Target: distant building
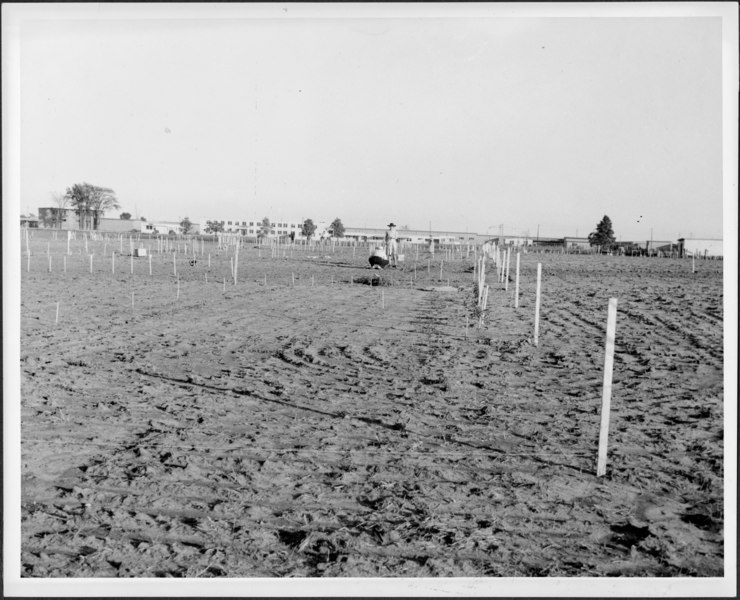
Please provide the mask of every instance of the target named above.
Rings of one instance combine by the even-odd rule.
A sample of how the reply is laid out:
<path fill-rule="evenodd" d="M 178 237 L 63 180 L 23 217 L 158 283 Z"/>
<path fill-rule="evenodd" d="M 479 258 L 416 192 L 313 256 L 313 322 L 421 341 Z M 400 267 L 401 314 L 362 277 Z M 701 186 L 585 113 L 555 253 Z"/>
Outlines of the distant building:
<path fill-rule="evenodd" d="M 143 231 L 143 228 L 148 222 L 138 219 L 103 218 L 99 218 L 97 231 L 103 232 L 124 233 L 136 232 L 139 233 Z"/>
<path fill-rule="evenodd" d="M 563 239 L 563 245 L 566 251 L 566 252 L 581 251 L 591 251 L 591 245 L 589 239 L 586 237 L 572 237 L 568 236 Z"/>
<path fill-rule="evenodd" d="M 476 233 L 448 231 L 435 231 L 397 228 L 398 239 L 400 243 L 424 244 L 429 244 L 432 240 L 435 244 L 446 245 L 464 245 L 477 243 L 477 237 Z M 349 227 L 345 226 L 344 239 L 366 242 L 380 242 L 384 241 L 387 228 L 379 228 Z"/>
<path fill-rule="evenodd" d="M 670 241 L 665 241 L 649 240 L 644 243 L 645 252 L 650 256 L 670 256 L 674 253 L 678 252 L 678 244 Z"/>
<path fill-rule="evenodd" d="M 225 233 L 237 233 L 246 236 L 259 236 L 262 232 L 262 225 L 264 216 L 259 218 L 251 217 L 244 217 L 228 219 L 206 219 L 203 225 L 204 233 L 209 222 L 217 223 L 221 225 Z M 282 218 L 274 221 L 270 218 L 270 236 L 287 236 L 293 233 L 295 237 L 299 237 L 304 220 L 291 220 Z M 317 224 L 317 235 L 319 234 L 318 223 Z"/>
<path fill-rule="evenodd" d="M 78 216 L 75 210 L 70 208 L 46 207 L 38 207 L 39 219 L 39 226 L 45 228 L 54 228 L 66 230 L 75 230 L 79 229 L 79 225 Z"/>
<path fill-rule="evenodd" d="M 21 227 L 28 228 L 39 228 L 39 219 L 33 215 L 20 215 L 20 223 Z"/>
<path fill-rule="evenodd" d="M 723 239 L 703 239 L 681 238 L 678 241 L 678 248 L 679 256 L 686 257 L 692 256 L 706 258 L 723 256 Z"/>

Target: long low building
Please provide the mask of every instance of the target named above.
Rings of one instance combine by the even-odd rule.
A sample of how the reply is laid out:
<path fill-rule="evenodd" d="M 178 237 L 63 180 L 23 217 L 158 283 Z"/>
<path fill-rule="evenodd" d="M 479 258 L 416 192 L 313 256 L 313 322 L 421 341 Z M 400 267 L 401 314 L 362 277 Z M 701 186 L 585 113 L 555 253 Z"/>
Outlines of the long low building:
<path fill-rule="evenodd" d="M 723 256 L 723 239 L 707 239 L 681 238 L 678 240 L 679 256 L 686 257 L 691 257 L 714 258 Z"/>

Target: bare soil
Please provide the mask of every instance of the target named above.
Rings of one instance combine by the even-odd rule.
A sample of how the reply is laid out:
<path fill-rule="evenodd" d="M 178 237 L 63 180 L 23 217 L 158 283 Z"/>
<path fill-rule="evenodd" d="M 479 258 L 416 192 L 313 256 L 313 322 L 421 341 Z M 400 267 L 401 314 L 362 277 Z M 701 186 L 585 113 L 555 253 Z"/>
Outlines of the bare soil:
<path fill-rule="evenodd" d="M 723 576 L 723 334 L 722 261 L 699 261 L 693 274 L 690 260 L 529 253 L 522 255 L 519 308 L 514 309 L 514 261 L 507 291 L 489 265 L 489 308 L 483 329 L 474 328 L 472 256 L 445 258 L 409 251 L 399 269 L 375 273 L 366 268 L 365 250 L 346 248 L 293 251 L 241 248 L 237 286 L 230 279 L 229 254 L 210 246 L 193 264 L 179 254 L 179 299 L 170 255 L 154 253 L 151 277 L 147 258 L 136 258 L 132 276 L 129 256 L 118 256 L 114 275 L 109 254 L 118 244 L 89 243 L 96 254 L 93 275 L 79 239 L 62 270 L 66 241 L 51 241 L 52 271 L 48 272 L 47 239 L 33 237 L 30 273 L 23 255 L 21 367 L 22 435 L 22 568 L 24 577 L 336 577 Z M 619 302 L 607 475 L 596 478 L 607 303 L 614 296 Z M 542 262 L 542 302 L 539 345 L 533 344 L 536 263 Z"/>

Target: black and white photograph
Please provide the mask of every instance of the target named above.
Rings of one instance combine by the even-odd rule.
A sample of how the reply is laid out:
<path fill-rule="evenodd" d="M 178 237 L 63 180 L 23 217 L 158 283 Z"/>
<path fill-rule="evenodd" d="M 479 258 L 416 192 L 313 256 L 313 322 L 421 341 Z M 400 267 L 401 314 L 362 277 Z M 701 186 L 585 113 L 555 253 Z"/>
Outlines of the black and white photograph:
<path fill-rule="evenodd" d="M 737 596 L 737 451 L 738 7 L 736 3 L 9 3 L 2 3 L 3 201 L 3 582 L 5 596 L 511 596 Z"/>

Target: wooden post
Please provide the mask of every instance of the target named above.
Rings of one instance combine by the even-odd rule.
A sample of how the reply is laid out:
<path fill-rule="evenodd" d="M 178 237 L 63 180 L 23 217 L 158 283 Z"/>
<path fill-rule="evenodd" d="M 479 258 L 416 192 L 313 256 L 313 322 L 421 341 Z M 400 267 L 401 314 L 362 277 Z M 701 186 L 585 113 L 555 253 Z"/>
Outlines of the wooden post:
<path fill-rule="evenodd" d="M 510 268 L 510 265 L 511 247 L 507 248 L 506 261 L 506 267 L 504 280 L 505 286 L 505 291 L 508 291 L 509 272 Z"/>
<path fill-rule="evenodd" d="M 209 252 L 208 257 L 208 267 L 210 270 L 211 264 L 211 255 Z"/>
<path fill-rule="evenodd" d="M 69 255 L 71 254 L 70 245 L 71 235 L 71 231 L 68 231 L 67 242 L 67 255 Z"/>
<path fill-rule="evenodd" d="M 65 274 L 66 272 L 66 256 L 67 255 L 63 256 L 63 270 Z"/>
<path fill-rule="evenodd" d="M 540 304 L 541 284 L 541 263 L 538 263 L 537 268 L 536 296 L 535 311 L 534 336 L 534 345 L 537 346 L 538 344 L 539 326 Z"/>
<path fill-rule="evenodd" d="M 239 244 L 238 241 L 235 248 L 234 263 L 234 268 L 233 273 L 234 281 L 234 285 L 237 285 L 238 267 L 239 248 Z"/>
<path fill-rule="evenodd" d="M 291 273 L 292 281 L 292 287 L 296 286 L 295 285 L 295 278 L 294 273 Z"/>
<path fill-rule="evenodd" d="M 226 289 L 226 279 L 224 276 L 223 283 L 223 293 L 225 293 Z"/>
<path fill-rule="evenodd" d="M 517 252 L 516 259 L 516 263 L 515 286 L 515 305 L 514 303 L 515 308 L 518 308 L 519 296 L 519 285 L 520 263 L 520 252 Z"/>
<path fill-rule="evenodd" d="M 152 257 L 151 252 L 148 257 L 149 267 L 149 273 L 151 277 L 152 275 Z"/>
<path fill-rule="evenodd" d="M 132 290 L 131 297 L 131 301 L 132 311 L 134 308 L 134 293 Z"/>
<path fill-rule="evenodd" d="M 610 414 L 611 394 L 612 389 L 613 359 L 615 342 L 617 307 L 617 298 L 611 298 L 608 305 L 607 328 L 604 370 L 600 431 L 598 453 L 597 476 L 602 476 L 606 473 L 606 468 L 608 433 Z"/>
<path fill-rule="evenodd" d="M 130 272 L 132 276 L 133 274 L 134 266 L 133 253 L 132 253 L 130 257 Z"/>
<path fill-rule="evenodd" d="M 176 251 L 174 252 L 173 253 L 173 275 L 176 276 L 177 276 L 176 256 Z"/>
<path fill-rule="evenodd" d="M 51 273 L 52 271 L 52 258 L 50 254 L 49 253 L 48 260 L 48 272 Z"/>
<path fill-rule="evenodd" d="M 60 304 L 58 301 L 56 304 L 56 309 L 55 324 L 58 324 L 59 316 L 59 308 Z"/>

